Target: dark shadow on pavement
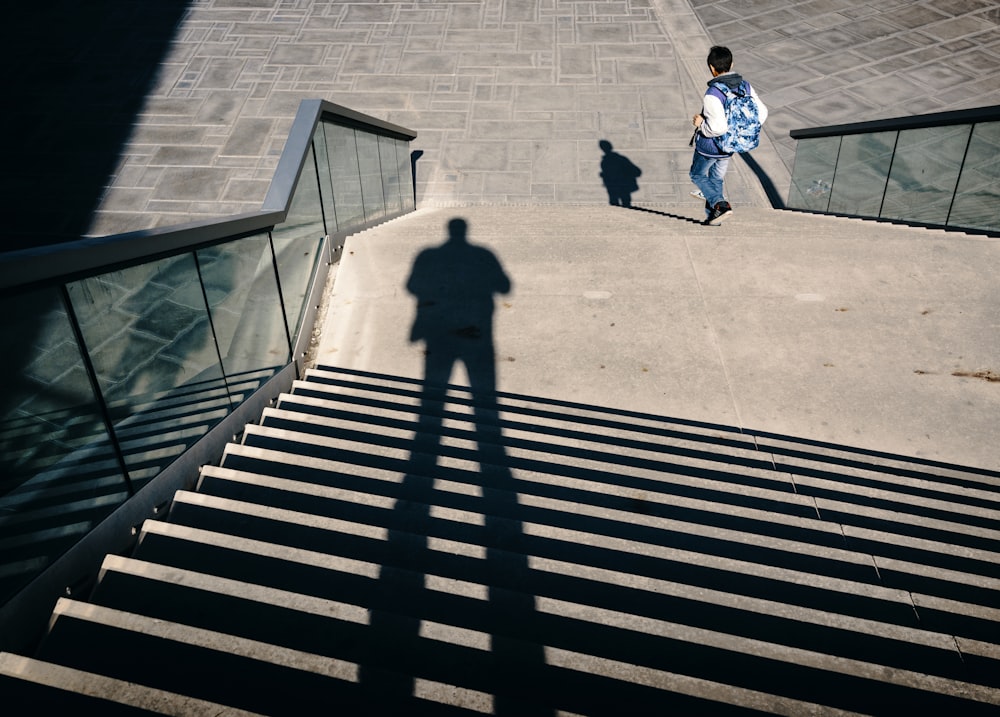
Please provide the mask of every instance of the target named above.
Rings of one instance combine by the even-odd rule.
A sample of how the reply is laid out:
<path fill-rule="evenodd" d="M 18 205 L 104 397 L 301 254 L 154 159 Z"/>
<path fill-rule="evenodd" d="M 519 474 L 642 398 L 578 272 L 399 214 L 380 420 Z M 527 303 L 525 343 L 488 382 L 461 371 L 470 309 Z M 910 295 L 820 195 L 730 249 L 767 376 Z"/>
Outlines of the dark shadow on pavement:
<path fill-rule="evenodd" d="M 757 177 L 772 207 L 776 209 L 784 209 L 786 205 L 782 194 L 776 186 L 770 176 L 752 156 L 750 153 L 743 153 L 740 156 Z"/>
<path fill-rule="evenodd" d="M 0 252 L 75 240 L 85 233 L 146 100 L 157 83 L 160 69 L 189 4 L 188 0 L 162 0 L 138 3 L 131 0 L 57 0 L 43 3 L 18 2 L 5 5 L 2 65 L 5 69 L 4 131 L 6 140 L 1 194 L 6 205 L 4 237 Z"/>
<path fill-rule="evenodd" d="M 417 165 L 418 161 L 424 154 L 423 150 L 411 150 L 410 158 L 412 185 L 412 193 L 415 206 L 418 200 L 417 193 Z"/>
<path fill-rule="evenodd" d="M 638 190 L 637 178 L 641 176 L 642 172 L 633 162 L 623 155 L 614 151 L 611 143 L 607 140 L 602 140 L 598 143 L 604 154 L 600 164 L 601 171 L 600 175 L 608 194 L 610 204 L 616 206 L 631 207 L 632 194 Z"/>
<path fill-rule="evenodd" d="M 666 217 L 690 223 L 701 225 L 703 222 L 691 217 L 684 216 L 638 206 L 630 206 L 629 208 L 636 211 L 639 211 Z"/>

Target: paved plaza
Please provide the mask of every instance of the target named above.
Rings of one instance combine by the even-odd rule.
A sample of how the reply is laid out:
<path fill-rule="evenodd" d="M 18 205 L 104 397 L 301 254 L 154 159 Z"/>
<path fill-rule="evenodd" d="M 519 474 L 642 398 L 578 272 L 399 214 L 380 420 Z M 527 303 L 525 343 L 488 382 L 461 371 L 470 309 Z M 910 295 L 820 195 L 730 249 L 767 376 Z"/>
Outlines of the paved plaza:
<path fill-rule="evenodd" d="M 1000 8 L 987 0 L 811 0 L 807 2 L 672 0 L 465 0 L 413 1 L 215 0 L 158 3 L 156 12 L 111 0 L 100 0 L 80 9 L 69 3 L 57 13 L 18 7 L 11 22 L 24 28 L 7 43 L 15 118 L 25 143 L 14 150 L 6 195 L 20 211 L 8 243 L 45 242 L 83 233 L 108 234 L 254 210 L 260 207 L 299 101 L 308 97 L 326 99 L 418 131 L 417 198 L 421 207 L 453 204 L 592 203 L 604 200 L 598 170 L 603 139 L 643 169 L 636 201 L 653 206 L 687 201 L 690 123 L 707 78 L 704 59 L 711 43 L 727 44 L 735 51 L 737 68 L 752 80 L 771 109 L 765 145 L 753 155 L 783 195 L 795 147 L 787 132 L 795 128 L 1000 104 L 1000 77 L 989 70 L 1000 65 Z M 53 174 L 63 177 L 61 214 L 45 214 Z M 736 201 L 757 202 L 741 185 L 746 171 L 731 183 Z"/>

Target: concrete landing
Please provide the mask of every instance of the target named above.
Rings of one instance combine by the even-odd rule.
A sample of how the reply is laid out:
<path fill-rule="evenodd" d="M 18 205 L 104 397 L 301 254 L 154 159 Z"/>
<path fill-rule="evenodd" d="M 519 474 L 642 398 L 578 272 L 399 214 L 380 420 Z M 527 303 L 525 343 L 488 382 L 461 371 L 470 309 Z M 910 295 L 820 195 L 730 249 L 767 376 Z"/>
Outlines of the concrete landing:
<path fill-rule="evenodd" d="M 468 223 L 468 242 L 492 251 L 512 283 L 509 294 L 494 296 L 495 363 L 499 390 L 638 411 L 995 470 L 1000 468 L 1000 445 L 994 440 L 1000 407 L 1000 333 L 995 309 L 1000 298 L 993 268 L 1000 259 L 1000 243 L 961 234 L 742 207 L 720 228 L 699 226 L 700 205 L 694 200 L 686 206 L 641 210 L 607 207 L 464 207 L 427 209 L 349 239 L 316 348 L 316 362 L 415 378 L 424 377 L 423 344 L 409 341 L 416 303 L 405 287 L 418 252 L 446 241 L 450 219 L 463 218 Z M 466 383 L 460 367 L 451 380 Z"/>

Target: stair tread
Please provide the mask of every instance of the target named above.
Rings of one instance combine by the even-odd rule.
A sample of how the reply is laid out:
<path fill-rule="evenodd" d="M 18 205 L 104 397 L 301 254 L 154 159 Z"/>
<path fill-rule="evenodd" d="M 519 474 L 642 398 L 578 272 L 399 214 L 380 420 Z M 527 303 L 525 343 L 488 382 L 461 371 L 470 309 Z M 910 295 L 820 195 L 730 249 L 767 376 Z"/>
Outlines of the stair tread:
<path fill-rule="evenodd" d="M 847 502 L 825 501 L 823 506 L 836 515 L 835 521 L 804 517 L 809 514 L 816 515 L 818 498 L 753 486 L 734 485 L 724 480 L 729 474 L 720 472 L 712 477 L 689 476 L 631 467 L 624 471 L 601 470 L 601 463 L 571 465 L 539 463 L 510 450 L 506 459 L 511 466 L 509 476 L 531 479 L 536 475 L 550 475 L 552 484 L 567 484 L 567 477 L 579 476 L 601 490 L 614 490 L 610 483 L 630 483 L 635 487 L 642 487 L 642 500 L 656 500 L 659 495 L 674 499 L 670 492 L 674 485 L 697 487 L 721 498 L 729 511 L 742 509 L 731 507 L 731 501 L 752 497 L 766 500 L 771 505 L 787 506 L 794 515 L 781 518 L 775 512 L 769 520 L 781 520 L 796 525 L 808 524 L 818 530 L 846 531 L 848 527 L 865 527 L 865 522 L 884 532 L 898 535 L 905 540 L 929 539 L 957 545 L 955 550 L 989 557 L 1000 536 L 1000 531 L 950 520 L 940 519 L 896 508 L 870 506 L 863 508 Z M 433 465 L 440 476 L 449 470 L 466 471 L 470 476 L 481 474 L 480 465 L 474 454 L 466 457 L 459 451 L 443 449 L 435 462 L 413 452 L 402 442 L 387 447 L 369 443 L 358 437 L 342 437 L 267 426 L 248 426 L 244 434 L 244 444 L 253 447 L 275 447 L 298 454 L 297 463 L 304 464 L 314 457 L 322 459 L 337 456 L 341 459 L 393 467 L 397 471 L 406 472 L 422 464 Z"/>
<path fill-rule="evenodd" d="M 705 587 L 646 575 L 626 573 L 600 566 L 590 566 L 549 557 L 528 556 L 526 565 L 550 582 L 553 578 L 568 577 L 606 586 L 617 586 L 625 590 L 637 590 L 664 596 L 672 600 L 686 600 L 694 603 L 728 607 L 815 624 L 840 625 L 843 629 L 861 632 L 877 630 L 879 634 L 890 634 L 889 625 L 894 625 L 893 629 L 907 629 L 899 614 L 895 623 L 884 622 L 873 616 L 866 618 L 863 610 L 853 617 L 848 614 L 837 614 L 805 604 L 797 604 Z M 468 582 L 469 572 L 441 572 L 445 568 L 441 560 L 450 555 L 464 555 L 479 561 L 486 555 L 482 547 L 467 543 L 432 538 L 427 541 L 427 549 L 440 557 L 426 569 L 445 578 L 455 578 Z M 302 550 L 294 544 L 279 548 L 264 538 L 258 550 L 276 550 L 288 560 L 305 560 L 304 556 L 319 555 L 323 565 L 338 565 L 338 558 L 328 552 Z M 911 603 L 906 593 L 868 585 L 862 593 L 844 593 L 856 602 L 863 593 L 881 601 L 895 601 L 903 610 L 902 615 L 909 614 Z M 371 526 L 348 526 L 343 527 L 370 540 L 385 541 L 389 537 L 383 529 Z M 962 605 L 956 601 L 951 608 L 972 615 L 989 615 L 990 611 L 980 606 Z M 377 558 L 361 562 L 364 574 L 370 577 Z M 242 537 L 227 536 L 213 540 L 231 541 L 235 549 L 240 549 Z M 333 538 L 319 541 L 322 545 L 335 545 Z M 843 581 L 839 588 L 848 592 L 851 586 Z M 354 564 L 347 558 L 345 570 Z M 543 587 L 536 585 L 533 591 L 538 592 Z M 229 505 L 237 510 L 240 505 Z"/>
<path fill-rule="evenodd" d="M 720 495 L 759 497 L 764 500 L 785 506 L 797 516 L 806 515 L 816 516 L 813 499 L 786 490 L 738 483 L 739 475 L 719 467 L 708 475 L 694 471 L 668 472 L 645 468 L 610 466 L 598 460 L 548 461 L 536 459 L 537 454 L 508 451 L 505 464 L 515 475 L 552 476 L 546 482 L 569 481 L 588 481 L 591 485 L 613 490 L 616 485 L 632 483 L 670 491 L 671 486 L 702 488 Z M 346 460 L 366 455 L 384 457 L 406 471 L 428 458 L 428 454 L 412 451 L 412 446 L 401 441 L 394 445 L 373 444 L 356 436 L 326 435 L 268 426 L 247 426 L 242 444 L 252 447 L 270 447 L 264 443 L 285 442 L 298 451 L 303 462 L 313 458 Z M 436 456 L 435 468 L 463 471 L 479 476 L 480 481 L 488 480 L 488 476 L 482 476 L 481 463 L 474 451 L 464 455 L 460 449 Z M 315 453 L 306 453 L 306 447 L 315 447 Z"/>
<path fill-rule="evenodd" d="M 74 705 L 79 709 L 99 710 L 103 714 L 117 714 L 108 703 L 116 703 L 123 706 L 135 708 L 137 713 L 180 714 L 209 714 L 219 717 L 254 717 L 255 713 L 193 698 L 177 692 L 170 692 L 116 679 L 99 674 L 10 653 L 0 653 L 0 675 L 18 679 L 63 692 L 97 699 L 102 703 L 84 702 L 75 703 L 68 695 L 62 697 L 60 706 L 67 707 Z M 39 695 L 33 695 L 30 704 L 21 705 L 25 710 L 44 711 L 44 703 L 39 704 Z M 17 703 L 12 704 L 10 695 L 5 693 L 4 701 L 5 709 L 18 709 Z"/>
<path fill-rule="evenodd" d="M 988 687 L 901 670 L 886 678 L 883 668 L 863 661 L 846 659 L 818 653 L 671 623 L 666 621 L 548 598 L 538 598 L 532 608 L 537 614 L 570 623 L 564 626 L 564 634 L 580 635 L 590 629 L 612 629 L 641 634 L 646 643 L 661 639 L 675 640 L 735 654 L 751 653 L 758 659 L 771 659 L 805 668 L 837 672 L 867 679 L 951 693 L 957 696 L 977 694 L 984 700 L 994 694 Z M 223 593 L 241 601 L 261 601 L 279 609 L 305 612 L 317 619 L 345 620 L 358 625 L 370 625 L 370 612 L 357 606 L 295 594 L 241 582 L 124 559 L 108 559 L 104 569 L 127 572 L 148 580 L 157 580 L 165 584 Z M 425 618 L 421 622 L 420 634 L 425 637 L 480 650 L 489 650 L 490 632 Z M 591 657 L 614 662 L 615 648 L 601 650 L 599 645 L 591 643 Z M 948 650 L 946 636 L 923 635 L 922 644 Z M 475 586 L 462 586 L 468 600 L 483 601 L 483 591 L 477 596 Z M 435 580 L 427 583 L 428 589 L 437 591 L 449 589 L 447 581 Z M 567 644 L 564 639 L 554 646 L 546 644 L 546 649 L 567 650 Z M 951 648 L 955 666 L 961 663 L 952 642 Z M 294 635 L 302 631 L 289 628 L 282 633 L 292 632 L 287 639 L 294 641 Z M 617 679 L 630 679 L 629 672 L 616 674 Z M 645 664 L 645 658 L 635 655 L 638 664 Z M 666 648 L 662 650 L 650 649 L 650 653 L 662 653 Z M 245 621 L 255 622 L 248 613 Z M 453 616 L 456 612 L 454 605 L 449 614 Z"/>
<path fill-rule="evenodd" d="M 499 505 L 517 505 L 521 519 L 527 519 L 524 509 L 539 509 L 529 512 L 533 522 L 522 524 L 525 534 L 554 538 L 561 535 L 564 541 L 637 553 L 650 557 L 671 553 L 675 560 L 687 555 L 702 565 L 714 565 L 733 560 L 732 566 L 800 562 L 806 574 L 821 581 L 828 576 L 864 582 L 877 582 L 878 568 L 936 578 L 1000 593 L 1000 579 L 978 574 L 938 568 L 932 570 L 918 563 L 870 555 L 843 548 L 837 548 L 692 522 L 520 493 Z M 294 503 L 315 499 L 337 501 L 391 511 L 395 501 L 391 494 L 383 495 L 376 489 L 362 491 L 298 481 L 208 465 L 203 470 L 200 492 L 218 497 L 254 501 L 242 494 L 253 488 L 264 488 L 269 492 L 259 499 L 271 506 L 280 506 L 283 497 L 302 497 Z M 471 523 L 482 523 L 474 517 L 478 510 L 492 515 L 497 501 L 484 501 L 474 487 L 437 480 L 435 484 L 435 507 L 425 510 L 430 515 L 443 515 L 447 510 L 472 511 Z M 663 541 L 655 544 L 634 535 L 626 537 L 624 529 L 611 534 L 605 521 L 613 521 L 618 525 L 644 526 L 656 530 Z M 567 527 L 567 516 L 585 516 L 601 521 L 605 532 L 597 533 Z M 670 548 L 675 541 L 689 546 L 685 548 Z M 450 509 L 448 495 L 456 499 Z M 700 552 L 692 545 L 705 544 Z M 394 483 L 390 474 L 383 479 Z M 669 541 L 666 534 L 678 536 Z"/>
<path fill-rule="evenodd" d="M 956 503 L 961 499 L 966 499 L 968 509 L 995 516 L 1000 500 L 992 485 L 956 485 L 953 479 L 958 469 L 928 468 L 918 471 L 911 465 L 888 460 L 881 463 L 860 465 L 857 457 L 843 464 L 831 463 L 828 455 L 803 455 L 803 450 L 772 455 L 770 443 L 759 446 L 749 437 L 742 437 L 742 445 L 737 445 L 731 434 L 707 436 L 670 434 L 638 433 L 632 428 L 611 428 L 602 424 L 600 434 L 584 431 L 567 418 L 549 419 L 505 413 L 507 408 L 502 402 L 500 407 L 505 439 L 519 439 L 540 434 L 546 436 L 546 445 L 578 447 L 587 446 L 596 453 L 601 452 L 595 447 L 608 446 L 607 450 L 627 448 L 633 456 L 683 456 L 695 462 L 701 460 L 722 464 L 738 463 L 744 471 L 758 472 L 762 469 L 749 464 L 756 463 L 773 475 L 790 472 L 798 485 L 829 485 L 828 480 L 846 481 L 854 490 L 886 495 L 892 490 L 900 498 L 916 501 L 924 494 L 934 495 L 939 503 Z M 336 400 L 296 394 L 294 390 L 279 399 L 278 408 L 294 413 L 302 406 L 303 419 L 317 424 L 341 427 L 364 422 L 366 415 L 373 424 L 377 417 L 393 418 L 402 417 L 415 427 L 420 404 L 392 403 L 367 408 L 341 404 Z M 448 427 L 461 428 L 472 436 L 478 416 L 451 412 Z M 323 416 L 309 413 L 309 406 L 337 411 L 335 420 L 324 421 Z M 315 388 L 307 382 L 296 382 L 295 390 Z M 985 504 L 980 508 L 973 501 Z"/>
<path fill-rule="evenodd" d="M 271 714 L 299 714 L 304 704 L 316 705 L 319 695 L 349 711 L 352 696 L 356 705 L 369 710 L 379 706 L 379 678 L 365 674 L 365 665 L 267 643 L 93 605 L 70 605 L 63 599 L 57 607 L 56 624 L 96 637 L 110 630 L 130 657 L 103 661 L 108 669 L 131 673 L 147 651 L 167 641 L 176 645 L 176 657 L 187 657 L 190 662 L 172 661 L 170 667 L 179 677 L 210 664 L 212 674 L 216 676 L 243 669 L 240 694 L 247 703 L 270 695 Z M 412 642 L 410 661 L 424 651 L 437 657 L 416 674 L 432 673 L 432 677 L 414 676 L 401 699 L 406 714 L 440 714 L 493 713 L 493 701 L 506 692 L 524 690 L 524 686 L 510 682 L 506 673 L 492 674 L 487 669 L 470 670 L 468 664 L 485 666 L 494 663 L 493 656 L 473 639 L 456 638 L 456 632 L 447 636 L 454 641 L 442 640 L 434 625 L 426 627 Z M 707 701 L 725 708 L 719 697 L 756 695 L 757 700 L 790 708 L 803 706 L 804 702 L 650 669 L 643 671 L 647 682 L 633 682 L 627 677 L 634 666 L 621 662 L 622 672 L 607 669 L 614 661 L 606 660 L 605 670 L 614 675 L 600 686 L 617 685 L 616 699 L 642 688 L 652 687 L 659 705 L 669 704 L 672 698 L 690 696 L 704 705 Z M 594 682 L 594 675 L 581 673 L 573 666 L 586 656 L 563 651 L 562 660 L 537 667 L 538 672 L 531 678 L 540 697 L 552 697 L 549 685 L 558 688 L 573 679 Z M 447 668 L 441 676 L 448 680 L 454 672 L 461 682 L 476 681 L 476 686 L 500 690 L 496 693 L 433 679 L 433 673 L 443 671 L 433 663 L 442 662 Z M 172 675 L 159 675 L 158 681 L 168 682 Z M 592 686 L 590 696 L 601 698 Z M 556 694 L 558 698 L 567 699 L 573 695 Z M 290 692 L 289 681 L 297 690 Z M 281 678 L 289 682 L 274 682 Z"/>
<path fill-rule="evenodd" d="M 460 510 L 457 504 L 475 504 L 475 509 L 489 515 L 495 507 L 514 506 L 544 509 L 563 515 L 583 515 L 696 536 L 726 540 L 743 544 L 753 539 L 758 546 L 797 552 L 806 551 L 800 541 L 677 519 L 625 509 L 626 502 L 617 507 L 598 505 L 547 495 L 538 495 L 496 487 L 488 487 L 490 498 L 485 498 L 483 486 L 437 478 L 427 496 L 435 498 L 435 507 L 440 510 L 447 509 L 447 498 L 454 498 L 452 509 Z M 198 492 L 214 493 L 206 484 L 208 477 L 244 485 L 265 487 L 286 493 L 353 502 L 391 508 L 399 495 L 398 490 L 384 493 L 378 489 L 381 483 L 395 489 L 400 483 L 400 475 L 382 470 L 380 475 L 357 476 L 371 486 L 368 492 L 342 487 L 336 483 L 317 483 L 225 467 L 205 466 L 202 472 L 202 482 Z M 870 566 L 869 557 L 841 548 L 815 544 L 808 546 L 809 555 Z M 711 503 L 670 496 L 671 506 L 686 505 L 701 510 Z M 768 517 L 762 510 L 751 514 L 762 521 Z M 646 493 L 644 500 L 648 502 L 652 499 Z M 352 467 L 344 465 L 344 471 Z"/>

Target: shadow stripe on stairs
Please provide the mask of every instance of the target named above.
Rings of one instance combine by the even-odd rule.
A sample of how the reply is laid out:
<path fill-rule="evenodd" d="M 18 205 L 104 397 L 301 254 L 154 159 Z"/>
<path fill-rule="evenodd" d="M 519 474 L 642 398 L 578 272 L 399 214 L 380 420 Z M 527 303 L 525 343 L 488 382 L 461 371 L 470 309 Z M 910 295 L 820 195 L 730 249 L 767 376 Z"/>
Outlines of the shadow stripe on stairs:
<path fill-rule="evenodd" d="M 647 454 L 637 449 L 623 454 L 581 445 L 587 436 L 576 437 L 576 446 L 553 440 L 539 441 L 537 432 L 506 430 L 503 435 L 503 446 L 510 461 L 530 460 L 529 456 L 558 456 L 564 464 L 586 465 L 605 464 L 615 470 L 631 469 L 698 476 L 724 475 L 729 482 L 786 490 L 856 505 L 861 509 L 889 515 L 902 511 L 925 520 L 929 525 L 954 523 L 960 517 L 962 529 L 1000 542 L 1000 499 L 983 491 L 959 490 L 954 493 L 924 488 L 916 490 L 911 486 L 855 485 L 837 475 L 835 480 L 793 473 L 794 487 L 787 474 L 760 460 L 744 461 L 729 455 L 700 454 L 696 456 L 676 453 L 674 457 L 685 461 L 666 462 L 657 453 Z M 387 447 L 410 447 L 419 451 L 423 426 L 413 413 L 402 419 L 340 411 L 322 415 L 279 409 L 265 409 L 260 425 L 319 435 L 332 435 Z M 477 446 L 478 434 L 468 416 L 447 422 L 438 434 L 448 440 L 437 440 L 437 449 L 449 455 Z"/>
<path fill-rule="evenodd" d="M 536 610 L 557 617 L 571 614 L 573 620 L 584 620 L 600 626 L 639 631 L 648 637 L 658 635 L 755 655 L 759 659 L 787 660 L 799 665 L 811 665 L 817 669 L 842 671 L 846 674 L 867 674 L 870 679 L 885 680 L 962 695 L 981 694 L 985 700 L 997 696 L 988 690 L 977 692 L 980 688 L 957 685 L 950 687 L 943 683 L 939 684 L 925 674 L 904 675 L 905 670 L 892 677 L 886 677 L 884 668 L 877 666 L 865 667 L 865 663 L 777 645 L 726 635 L 710 630 L 676 626 L 661 620 L 633 615 L 598 607 L 567 603 L 563 600 L 539 597 Z M 302 553 L 298 558 L 293 557 L 296 551 L 199 530 L 190 530 L 150 521 L 146 528 L 164 536 L 172 534 L 181 539 L 225 544 L 231 549 L 260 554 L 283 555 L 289 559 L 317 561 L 327 568 L 336 563 L 328 556 Z M 137 566 L 141 574 L 160 573 L 164 581 L 197 580 L 209 585 L 225 585 L 234 594 L 246 599 L 268 593 L 268 589 L 208 576 L 183 578 L 175 569 L 141 565 L 136 561 L 116 559 L 116 565 Z M 461 585 L 463 593 L 475 600 L 487 600 L 486 592 L 474 584 L 465 582 Z M 950 638 L 914 630 L 910 633 L 923 641 L 929 640 L 941 646 L 951 644 Z M 455 582 L 447 579 L 433 578 L 426 581 L 426 588 L 433 590 L 453 590 Z M 273 600 L 283 605 L 297 607 L 309 598 L 283 597 L 280 592 L 271 591 Z M 876 625 L 867 625 L 864 629 L 872 630 L 872 635 L 881 632 Z M 362 621 L 366 611 L 355 608 L 354 612 Z M 369 566 L 362 571 L 370 577 L 374 566 Z M 568 629 L 575 634 L 581 631 L 580 627 Z M 575 566 L 566 566 L 572 571 Z"/>
<path fill-rule="evenodd" d="M 135 708 L 137 713 L 208 715 L 215 717 L 263 717 L 254 713 L 130 682 L 125 682 L 98 674 L 8 653 L 0 653 L 0 675 L 15 676 L 19 679 L 58 690 L 57 694 L 46 692 L 29 692 L 19 699 L 20 692 L 16 685 L 7 686 L 3 700 L 5 710 L 17 710 L 12 714 L 44 713 L 48 709 L 56 708 L 77 710 L 82 714 L 96 713 L 113 716 L 119 715 L 113 704 Z"/>
<path fill-rule="evenodd" d="M 610 606 L 607 600 L 618 592 L 623 593 L 612 601 L 619 611 L 633 604 L 639 608 L 638 591 L 651 597 L 657 595 L 671 602 L 670 614 L 685 614 L 684 604 L 700 605 L 700 611 L 736 610 L 744 615 L 742 619 L 733 619 L 731 624 L 746 627 L 759 619 L 747 620 L 752 613 L 779 621 L 766 627 L 766 634 L 796 635 L 796 628 L 805 638 L 804 628 L 811 623 L 821 632 L 807 639 L 816 639 L 820 645 L 835 633 L 823 638 L 821 633 L 827 629 L 852 631 L 859 636 L 883 635 L 904 641 L 911 638 L 950 652 L 955 648 L 953 638 L 897 625 L 863 619 L 757 598 L 636 575 L 625 575 L 620 572 L 547 558 L 528 556 L 529 563 L 538 578 L 544 575 L 584 580 L 572 593 L 589 599 L 596 583 L 604 584 L 611 592 L 600 599 Z M 438 557 L 428 571 L 465 580 L 482 570 L 469 570 L 470 566 L 454 559 L 456 555 L 463 555 L 480 565 L 487 553 L 483 546 L 433 538 L 427 541 L 429 551 Z M 549 587 L 529 583 L 522 586 L 539 596 L 546 595 L 559 599 L 566 594 L 567 587 L 559 585 L 558 579 Z M 338 548 L 338 553 L 356 555 L 356 547 L 332 537 L 317 538 L 316 544 Z M 387 541 L 390 534 L 382 529 L 360 526 L 353 529 L 379 541 Z M 281 548 L 265 543 L 267 550 L 280 552 L 284 559 L 297 560 L 296 553 L 301 547 L 289 546 Z M 239 546 L 241 538 L 218 536 L 212 540 Z M 648 617 L 661 614 L 665 606 L 656 607 L 651 602 Z M 158 559 L 172 561 L 174 554 L 157 553 Z M 782 626 L 781 621 L 793 620 L 799 627 Z M 218 502 L 222 510 L 239 506 Z M 378 562 L 380 552 L 374 552 L 369 562 Z M 323 554 L 320 559 L 326 564 L 334 558 Z M 295 515 L 287 512 L 283 517 L 295 521 Z M 717 615 L 715 619 L 721 624 L 728 622 Z M 584 603 L 597 605 L 601 603 L 584 599 Z M 286 535 L 289 528 L 282 528 L 281 534 Z M 897 654 L 904 657 L 907 651 L 903 650 Z"/>
<path fill-rule="evenodd" d="M 878 569 L 910 575 L 908 589 L 913 590 L 914 576 L 922 577 L 921 586 L 942 597 L 956 598 L 960 593 L 964 600 L 982 605 L 997 605 L 1000 581 L 979 575 L 934 569 L 934 576 L 925 565 L 878 559 L 866 554 L 815 546 L 804 556 L 801 543 L 732 530 L 706 529 L 699 525 L 605 508 L 595 509 L 585 504 L 519 494 L 516 513 L 507 516 L 519 520 L 525 537 L 558 538 L 568 545 L 613 548 L 624 553 L 637 553 L 651 560 L 658 557 L 710 567 L 732 560 L 733 569 L 756 570 L 763 576 L 777 574 L 776 568 L 783 565 L 787 576 L 811 576 L 813 584 L 819 586 L 826 577 L 844 580 L 848 592 L 857 592 L 856 580 L 878 584 Z M 281 507 L 307 506 L 313 512 L 373 521 L 381 520 L 376 512 L 357 512 L 363 505 L 389 511 L 396 501 L 393 492 L 370 488 L 374 477 L 351 489 L 223 468 L 204 467 L 200 491 L 212 495 Z M 470 494 L 468 485 L 435 480 L 435 505 L 427 510 L 428 515 L 441 517 L 446 509 L 465 511 L 472 517 L 489 506 L 476 494 Z M 649 534 L 609 530 L 614 525 L 644 525 L 662 532 Z M 392 473 L 380 476 L 383 483 L 396 486 Z M 466 522 L 482 525 L 485 519 L 473 517 Z M 582 515 L 596 519 L 590 524 L 580 522 Z M 502 511 L 508 503 L 500 501 L 492 505 Z M 324 502 L 333 501 L 344 506 L 342 510 Z M 672 541 L 665 540 L 668 533 L 678 536 Z M 653 536 L 660 536 L 655 542 L 643 542 Z M 568 528 L 570 520 L 578 524 Z"/>
<path fill-rule="evenodd" d="M 838 521 L 795 518 L 788 537 L 793 537 L 794 531 L 810 525 L 823 533 L 834 529 L 839 534 L 834 543 L 844 548 L 843 533 L 855 523 L 869 526 L 885 535 L 896 535 L 896 541 L 920 540 L 939 543 L 952 561 L 972 555 L 968 570 L 996 577 L 1000 576 L 1000 564 L 993 559 L 996 542 L 990 539 L 991 532 L 957 523 L 926 521 L 922 525 L 908 522 L 909 515 L 893 511 L 874 511 L 874 515 L 864 516 L 838 511 Z M 294 452 L 300 456 L 298 460 L 338 458 L 345 462 L 405 473 L 412 469 L 413 463 L 405 442 L 385 446 L 378 452 L 371 450 L 372 444 L 362 435 L 347 438 L 302 432 L 285 428 L 248 426 L 244 436 L 244 445 Z M 650 478 L 610 473 L 593 468 L 571 466 L 509 456 L 508 463 L 515 480 L 541 475 L 552 476 L 548 479 L 565 484 L 568 479 L 602 482 L 606 485 L 625 486 L 643 491 L 644 499 L 664 493 L 668 496 L 678 488 L 673 476 L 649 472 Z M 748 495 L 767 496 L 766 507 L 787 506 L 803 515 L 813 512 L 812 498 L 792 494 L 780 495 L 781 504 L 769 499 L 775 494 L 743 487 L 726 489 L 726 482 L 695 477 L 696 484 L 710 488 L 708 496 L 724 505 L 733 500 L 746 504 Z M 462 480 L 462 476 L 480 482 L 489 481 L 488 471 L 484 474 L 474 452 L 444 447 L 434 475 Z M 769 511 L 768 521 L 775 530 L 783 519 Z M 677 509 L 664 503 L 650 503 L 649 507 L 658 510 Z M 734 520 L 731 507 L 725 516 L 726 522 Z M 531 492 L 531 488 L 524 483 L 524 490 Z"/>
<path fill-rule="evenodd" d="M 811 706 L 807 703 L 692 677 L 583 654 L 565 649 L 548 651 L 547 671 L 551 677 L 552 667 L 577 675 L 576 680 L 592 680 L 597 676 L 605 678 L 605 689 L 612 683 L 637 685 L 694 697 L 715 703 L 714 711 L 724 708 L 727 700 L 736 705 L 758 702 L 780 707 L 792 714 Z M 174 591 L 185 586 L 195 591 L 210 591 L 229 596 L 235 601 L 232 610 L 241 614 L 245 611 L 235 603 L 259 600 L 273 610 L 302 610 L 324 621 L 346 619 L 355 624 L 368 624 L 361 614 L 369 612 L 329 601 L 312 599 L 189 571 L 181 571 L 131 559 L 108 559 L 106 572 L 140 577 L 144 580 L 159 582 L 164 589 Z M 317 645 L 322 651 L 313 653 L 280 646 L 275 650 L 266 643 L 234 634 L 234 650 L 252 656 L 256 650 L 264 650 L 267 657 L 276 652 L 280 661 L 297 668 L 300 656 L 305 661 L 303 667 L 320 666 L 323 660 L 332 657 L 341 668 L 337 678 L 355 682 L 359 681 L 359 664 L 331 656 L 338 650 L 330 641 Z M 491 637 L 486 633 L 421 619 L 420 640 L 466 648 L 465 659 L 471 662 L 474 653 L 490 652 Z M 460 669 L 458 684 L 448 684 L 448 692 L 453 696 L 456 692 L 465 697 L 458 706 L 491 713 L 491 695 L 462 686 Z M 186 630 L 160 629 L 162 636 L 175 639 L 177 632 L 196 644 L 215 649 L 227 640 L 224 636 L 200 635 L 193 625 Z M 432 699 L 435 682 L 425 677 L 417 677 L 413 696 Z M 309 630 L 284 630 L 282 636 L 290 642 L 308 634 Z M 148 623 L 146 617 L 132 617 L 138 630 Z M 234 626 L 244 626 L 252 620 L 239 620 Z M 117 617 L 108 610 L 107 619 Z"/>

